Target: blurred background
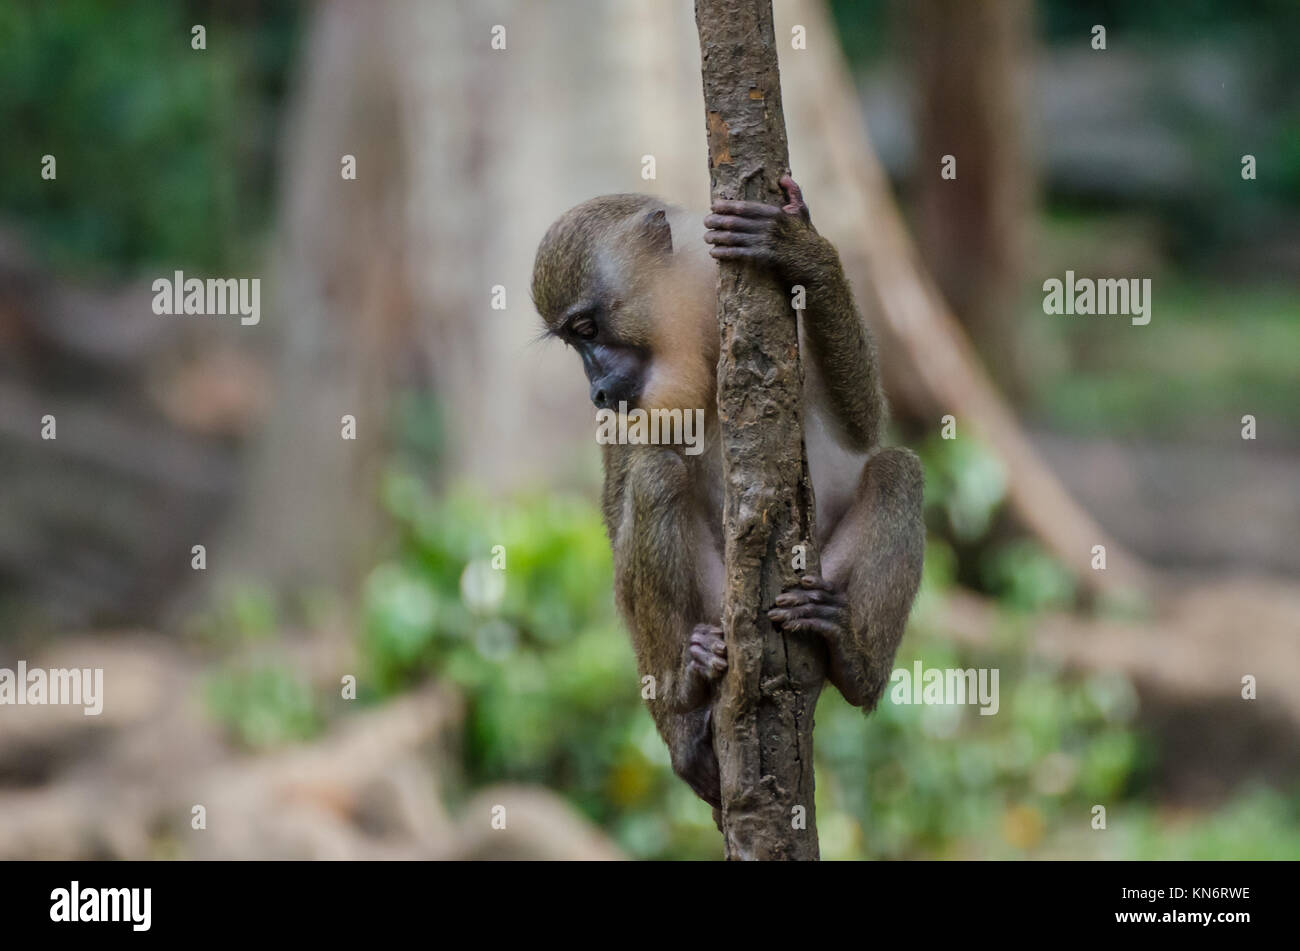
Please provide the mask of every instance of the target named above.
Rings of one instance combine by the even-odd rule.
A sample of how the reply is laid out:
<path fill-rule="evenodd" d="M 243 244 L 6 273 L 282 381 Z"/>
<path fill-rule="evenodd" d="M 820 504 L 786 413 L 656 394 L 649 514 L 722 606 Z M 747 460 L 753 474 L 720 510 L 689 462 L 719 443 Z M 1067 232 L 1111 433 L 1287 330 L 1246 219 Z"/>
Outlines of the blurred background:
<path fill-rule="evenodd" d="M 104 714 L 63 707 L 0 707 L 0 856 L 8 858 L 384 857 L 721 858 L 709 810 L 675 777 L 639 695 L 632 654 L 614 611 L 587 390 L 573 355 L 541 342 L 527 287 L 533 252 L 547 224 L 570 205 L 606 191 L 648 191 L 703 211 L 709 193 L 693 5 L 675 2 L 128 2 L 10 0 L 0 10 L 0 664 L 105 668 Z M 929 532 L 925 578 L 897 666 L 999 668 L 1001 711 L 883 704 L 867 719 L 828 690 L 817 711 L 817 819 L 825 858 L 1300 858 L 1300 81 L 1300 7 L 1289 0 L 1006 0 L 996 3 L 775 0 L 791 161 L 819 229 L 836 243 L 881 346 L 898 441 L 923 455 Z M 150 282 L 174 273 L 262 280 L 262 321 L 154 315 Z M 1152 321 L 1044 315 L 1042 282 L 1076 275 L 1152 279 Z M 495 804 L 507 806 L 507 829 L 489 827 Z"/>

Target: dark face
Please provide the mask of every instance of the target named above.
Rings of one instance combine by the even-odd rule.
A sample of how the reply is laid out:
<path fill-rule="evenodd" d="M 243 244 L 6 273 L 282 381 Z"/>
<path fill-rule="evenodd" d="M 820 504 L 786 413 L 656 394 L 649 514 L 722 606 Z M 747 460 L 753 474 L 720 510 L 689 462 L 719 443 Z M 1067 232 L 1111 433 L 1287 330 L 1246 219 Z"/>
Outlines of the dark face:
<path fill-rule="evenodd" d="M 620 340 L 617 331 L 617 314 L 622 306 L 621 301 L 597 296 L 572 305 L 558 322 L 552 332 L 579 353 L 589 384 L 589 396 L 598 409 L 619 409 L 622 402 L 633 408 L 642 392 L 649 356 L 647 349 Z"/>
<path fill-rule="evenodd" d="M 532 283 L 533 299 L 551 335 L 578 351 L 589 383 L 589 394 L 596 408 L 618 410 L 623 402 L 631 409 L 644 397 L 652 362 L 652 283 L 656 274 L 671 260 L 672 244 L 671 231 L 664 209 L 645 196 L 617 195 L 599 197 L 569 210 L 549 229 L 538 250 Z"/>

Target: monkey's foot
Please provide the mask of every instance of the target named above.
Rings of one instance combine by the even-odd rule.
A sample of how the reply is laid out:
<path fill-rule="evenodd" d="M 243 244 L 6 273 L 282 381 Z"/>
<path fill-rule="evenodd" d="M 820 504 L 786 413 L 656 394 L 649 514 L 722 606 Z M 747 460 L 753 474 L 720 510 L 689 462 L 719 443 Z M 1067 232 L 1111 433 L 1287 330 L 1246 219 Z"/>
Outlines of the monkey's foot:
<path fill-rule="evenodd" d="M 714 625 L 699 624 L 692 630 L 686 650 L 684 675 L 674 705 L 679 711 L 691 711 L 707 705 L 711 700 L 715 686 L 726 672 L 728 666 L 722 628 Z"/>
<path fill-rule="evenodd" d="M 707 683 L 717 683 L 727 671 L 727 652 L 722 628 L 714 625 L 700 624 L 694 628 L 689 640 L 688 653 L 689 657 L 688 670 L 692 675 Z"/>
<path fill-rule="evenodd" d="M 801 579 L 799 586 L 788 589 L 776 598 L 775 606 L 768 611 L 768 618 L 786 633 L 814 633 L 836 641 L 851 629 L 848 602 L 835 586 L 819 576 L 809 575 Z"/>

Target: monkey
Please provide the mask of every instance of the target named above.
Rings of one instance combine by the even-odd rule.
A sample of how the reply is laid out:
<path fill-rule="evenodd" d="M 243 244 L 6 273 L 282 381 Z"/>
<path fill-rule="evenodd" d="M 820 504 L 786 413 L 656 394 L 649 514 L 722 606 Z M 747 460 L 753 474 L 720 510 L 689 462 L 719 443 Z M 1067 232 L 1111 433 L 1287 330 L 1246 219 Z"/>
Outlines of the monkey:
<path fill-rule="evenodd" d="M 887 414 L 874 339 L 856 304 L 835 247 L 817 232 L 799 186 L 788 173 L 779 178 L 784 204 L 715 199 L 706 218 L 641 194 L 598 196 L 567 211 L 548 228 L 536 252 L 531 291 L 546 337 L 558 338 L 580 355 L 596 409 L 705 410 L 704 450 L 692 456 L 676 445 L 603 444 L 602 514 L 613 552 L 615 602 L 631 636 L 640 677 L 654 686 L 648 705 L 677 775 L 717 811 L 721 806 L 720 773 L 713 747 L 713 706 L 728 665 L 722 627 L 724 567 L 722 454 L 716 403 L 716 369 L 720 348 L 716 294 L 719 261 L 738 261 L 773 274 L 787 286 L 803 285 L 806 305 L 795 316 L 803 368 L 804 437 L 813 489 L 821 574 L 808 574 L 767 607 L 767 616 L 783 635 L 813 638 L 825 646 L 827 678 L 848 702 L 870 713 L 882 694 L 916 593 L 923 562 L 922 469 L 914 452 L 879 446 Z"/>

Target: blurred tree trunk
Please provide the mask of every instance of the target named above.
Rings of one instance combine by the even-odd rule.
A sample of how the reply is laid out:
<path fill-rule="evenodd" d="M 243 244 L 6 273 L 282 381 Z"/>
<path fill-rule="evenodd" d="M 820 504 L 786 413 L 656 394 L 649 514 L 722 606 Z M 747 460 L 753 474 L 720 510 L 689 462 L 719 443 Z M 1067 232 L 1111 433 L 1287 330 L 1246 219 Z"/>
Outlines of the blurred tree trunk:
<path fill-rule="evenodd" d="M 1024 72 L 1029 70 L 1033 49 L 1031 0 L 972 2 L 968 0 L 914 0 L 907 5 L 915 53 L 917 146 L 913 179 L 916 191 L 918 245 L 929 270 L 1003 391 L 1015 401 L 1023 398 L 1032 379 L 1031 351 L 1019 310 L 1021 281 L 1034 180 L 1025 142 Z M 955 179 L 940 175 L 943 156 L 955 158 Z"/>
<path fill-rule="evenodd" d="M 391 401 L 397 382 L 418 382 L 424 372 L 412 326 L 400 225 L 409 188 L 402 145 L 403 128 L 384 20 L 349 2 L 318 3 L 303 42 L 297 87 L 287 110 L 290 120 L 282 164 L 281 213 L 270 264 L 270 294 L 259 325 L 247 331 L 260 337 L 274 376 L 269 414 L 252 455 L 243 503 L 220 557 L 209 565 L 218 581 L 248 581 L 290 591 L 320 586 L 350 594 L 363 567 L 372 562 L 377 526 L 377 477 L 388 444 Z M 343 156 L 356 157 L 356 179 L 343 178 Z M 355 418 L 355 439 L 344 438 L 344 416 Z"/>

